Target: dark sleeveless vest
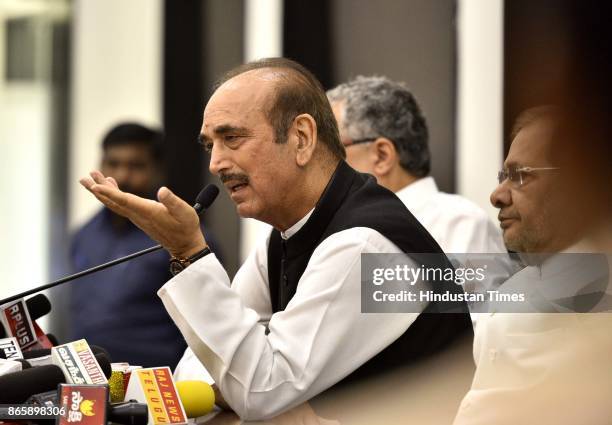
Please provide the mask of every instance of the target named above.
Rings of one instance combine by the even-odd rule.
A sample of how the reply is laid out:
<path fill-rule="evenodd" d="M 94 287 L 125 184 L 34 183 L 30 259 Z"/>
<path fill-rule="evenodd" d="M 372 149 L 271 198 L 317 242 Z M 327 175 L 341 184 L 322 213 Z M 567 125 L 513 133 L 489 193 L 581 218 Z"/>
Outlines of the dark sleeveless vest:
<path fill-rule="evenodd" d="M 358 173 L 345 162 L 341 161 L 306 224 L 288 240 L 283 240 L 278 230 L 273 230 L 268 248 L 268 277 L 273 313 L 284 310 L 296 291 L 299 280 L 304 272 L 312 254 L 318 245 L 332 234 L 355 227 L 367 227 L 379 232 L 420 264 L 431 266 L 452 267 L 444 255 L 417 256 L 418 253 L 442 253 L 441 249 L 433 238 L 393 193 L 377 184 L 373 176 Z M 442 308 L 438 303 L 430 303 L 426 309 L 397 340 L 350 375 L 350 380 L 385 370 L 397 365 L 405 364 L 412 359 L 434 352 L 446 344 L 464 331 L 472 328 L 466 303 L 455 303 L 451 306 L 453 313 L 433 314 Z M 462 291 L 455 285 L 449 286 L 441 282 L 434 282 L 432 290 Z"/>

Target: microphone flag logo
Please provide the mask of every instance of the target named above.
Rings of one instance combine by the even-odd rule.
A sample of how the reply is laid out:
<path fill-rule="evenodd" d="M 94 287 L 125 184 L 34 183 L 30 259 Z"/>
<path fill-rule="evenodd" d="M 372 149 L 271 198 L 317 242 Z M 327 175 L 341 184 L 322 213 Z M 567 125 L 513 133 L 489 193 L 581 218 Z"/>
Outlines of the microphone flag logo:
<path fill-rule="evenodd" d="M 91 425 L 106 425 L 106 408 L 108 397 L 108 385 L 85 385 L 61 384 L 58 389 L 58 398 L 60 402 L 60 408 L 63 414 L 58 417 L 56 423 L 59 425 L 70 425 L 74 424 Z"/>
<path fill-rule="evenodd" d="M 149 411 L 149 424 L 160 425 L 172 424 L 173 425 L 187 425 L 187 417 L 173 381 L 172 374 L 169 367 L 157 367 L 153 368 L 134 370 L 131 375 L 126 394 L 125 400 L 134 399 L 142 403 L 146 403 Z"/>
<path fill-rule="evenodd" d="M 62 369 L 66 378 L 69 383 L 78 384 L 107 384 L 108 382 L 90 347 L 84 339 L 75 341 L 55 347 L 51 348 L 53 363 Z"/>
<path fill-rule="evenodd" d="M 22 351 L 35 344 L 37 339 L 31 318 L 28 312 L 24 299 L 19 299 L 19 300 L 0 306 L 1 315 L 0 316 L 0 320 L 4 325 L 8 335 L 16 338 Z"/>

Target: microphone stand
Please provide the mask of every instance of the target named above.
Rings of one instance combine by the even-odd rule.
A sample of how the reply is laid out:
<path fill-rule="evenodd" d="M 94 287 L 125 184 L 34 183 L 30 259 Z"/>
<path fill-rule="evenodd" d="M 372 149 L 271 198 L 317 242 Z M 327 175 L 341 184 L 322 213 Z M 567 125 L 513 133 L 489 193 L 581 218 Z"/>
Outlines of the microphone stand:
<path fill-rule="evenodd" d="M 156 246 L 150 247 L 135 253 L 108 262 L 59 279 L 48 284 L 43 285 L 15 295 L 4 299 L 0 300 L 0 305 L 8 303 L 35 293 L 41 291 L 54 287 L 68 281 L 82 277 L 121 263 L 157 250 L 162 249 L 161 244 Z"/>
<path fill-rule="evenodd" d="M 146 254 L 162 249 L 162 245 L 156 245 L 137 252 L 79 272 L 49 283 L 0 300 L 0 305 L 6 304 L 40 291 L 46 290 L 66 282 L 72 280 L 88 275 Z M 200 216 L 212 203 L 220 191 L 216 186 L 209 184 L 200 192 L 196 199 L 196 203 L 193 207 Z"/>

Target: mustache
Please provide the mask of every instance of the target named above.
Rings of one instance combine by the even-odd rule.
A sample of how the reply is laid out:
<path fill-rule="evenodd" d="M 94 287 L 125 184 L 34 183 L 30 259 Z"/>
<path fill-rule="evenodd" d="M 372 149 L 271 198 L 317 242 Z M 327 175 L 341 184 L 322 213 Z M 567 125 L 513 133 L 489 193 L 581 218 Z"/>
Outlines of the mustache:
<path fill-rule="evenodd" d="M 498 220 L 501 221 L 505 219 L 517 219 L 519 218 L 517 214 L 514 214 L 500 211 L 498 215 Z"/>
<path fill-rule="evenodd" d="M 222 183 L 225 183 L 229 181 L 235 181 L 239 183 L 240 184 L 247 184 L 249 183 L 249 179 L 248 175 L 241 173 L 224 173 L 219 176 L 219 177 Z"/>

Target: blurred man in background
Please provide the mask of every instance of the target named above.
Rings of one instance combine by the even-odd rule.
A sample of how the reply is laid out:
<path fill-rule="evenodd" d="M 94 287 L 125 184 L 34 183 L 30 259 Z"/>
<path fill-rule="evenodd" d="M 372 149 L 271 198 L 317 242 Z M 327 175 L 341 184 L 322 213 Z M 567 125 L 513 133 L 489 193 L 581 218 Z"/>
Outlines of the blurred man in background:
<path fill-rule="evenodd" d="M 155 293 L 170 277 L 168 267 L 169 253 L 160 250 L 89 276 L 71 286 L 71 322 L 73 339 L 86 338 L 90 344 L 102 346 L 109 351 L 114 361 L 127 361 L 133 364 L 147 366 L 176 365 L 186 346 L 185 342 Z M 113 177 L 124 191 L 148 198 L 152 197 L 163 181 L 162 150 L 163 136 L 161 132 L 133 123 L 124 123 L 112 128 L 102 141 L 103 155 L 101 168 L 105 174 Z M 104 208 L 76 233 L 71 248 L 71 262 L 76 272 L 157 244 L 128 220 Z"/>
<path fill-rule="evenodd" d="M 430 154 L 428 146 L 428 127 L 414 96 L 403 84 L 392 81 L 385 77 L 358 77 L 327 92 L 338 123 L 341 140 L 347 152 L 347 162 L 356 170 L 374 175 L 379 184 L 394 192 L 447 253 L 472 253 L 505 252 L 500 233 L 481 208 L 472 202 L 460 196 L 440 192 L 430 172 Z"/>
<path fill-rule="evenodd" d="M 500 209 L 499 218 L 507 248 L 519 252 L 527 266 L 502 285 L 501 290 L 519 290 L 527 300 L 499 313 L 494 310 L 480 318 L 475 331 L 474 355 L 477 369 L 471 388 L 461 405 L 454 424 L 574 424 L 578 423 L 607 424 L 612 414 L 609 401 L 612 397 L 612 388 L 608 371 L 612 370 L 612 314 L 612 295 L 610 289 L 610 259 L 596 252 L 610 248 L 610 233 L 610 196 L 609 181 L 595 179 L 599 175 L 610 175 L 596 141 L 581 138 L 588 134 L 582 131 L 579 139 L 574 138 L 575 114 L 563 115 L 559 108 L 546 106 L 527 110 L 517 119 L 513 132 L 513 141 L 499 177 L 499 184 L 491 196 L 491 203 Z"/>

